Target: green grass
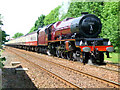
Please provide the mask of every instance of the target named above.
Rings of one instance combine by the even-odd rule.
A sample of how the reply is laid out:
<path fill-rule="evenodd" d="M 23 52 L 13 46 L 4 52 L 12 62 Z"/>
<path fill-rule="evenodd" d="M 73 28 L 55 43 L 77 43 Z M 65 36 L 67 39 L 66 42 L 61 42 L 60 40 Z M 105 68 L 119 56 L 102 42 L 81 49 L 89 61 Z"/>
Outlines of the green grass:
<path fill-rule="evenodd" d="M 4 50 L 0 49 L 0 68 L 2 68 L 4 66 L 3 61 L 7 60 L 4 58 L 6 57 L 1 58 L 1 54 L 3 51 Z"/>
<path fill-rule="evenodd" d="M 107 58 L 105 53 L 105 60 L 110 61 L 114 63 L 120 63 L 120 53 L 110 53 L 109 56 L 110 54 L 110 58 Z"/>
<path fill-rule="evenodd" d="M 1 54 L 4 50 L 2 49 L 0 49 L 0 56 Z"/>

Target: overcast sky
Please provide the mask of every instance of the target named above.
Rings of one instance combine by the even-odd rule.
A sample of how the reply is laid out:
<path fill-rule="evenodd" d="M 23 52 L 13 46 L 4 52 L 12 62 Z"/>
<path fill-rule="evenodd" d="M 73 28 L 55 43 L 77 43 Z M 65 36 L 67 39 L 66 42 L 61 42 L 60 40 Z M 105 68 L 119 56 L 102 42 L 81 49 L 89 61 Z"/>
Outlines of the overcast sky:
<path fill-rule="evenodd" d="M 2 20 L 4 25 L 3 24 L 2 29 L 6 31 L 6 33 L 10 35 L 12 37 L 15 33 L 20 32 L 24 34 L 28 33 L 33 26 L 38 17 L 42 14 L 46 15 L 50 13 L 50 11 L 57 7 L 57 6 L 62 4 L 63 0 L 0 0 L 0 14 L 2 14 L 3 18 Z"/>

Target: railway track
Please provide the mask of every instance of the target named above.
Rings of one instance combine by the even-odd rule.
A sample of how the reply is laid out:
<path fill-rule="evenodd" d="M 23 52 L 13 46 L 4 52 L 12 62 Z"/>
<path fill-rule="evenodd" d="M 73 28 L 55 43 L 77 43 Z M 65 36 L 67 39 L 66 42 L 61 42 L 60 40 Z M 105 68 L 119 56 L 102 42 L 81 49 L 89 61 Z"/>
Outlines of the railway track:
<path fill-rule="evenodd" d="M 69 70 L 72 71 L 82 74 L 86 76 L 97 80 L 105 83 L 109 83 L 108 84 L 113 86 L 114 87 L 119 88 L 120 86 L 120 84 L 119 83 L 108 80 L 97 77 L 83 72 L 78 70 L 76 70 L 74 69 L 60 64 L 52 62 L 53 61 L 49 61 L 44 59 L 44 61 L 46 61 L 47 62 L 58 66 Z M 56 74 L 52 73 L 55 75 L 53 76 L 57 76 L 62 79 L 63 79 L 63 81 L 68 83 L 72 85 L 77 88 L 82 88 L 78 86 L 77 85 L 66 80 Z M 40 59 L 41 58 L 27 53 L 29 55 L 35 58 L 36 58 Z M 36 64 L 35 65 L 43 69 L 44 70 L 46 69 Z M 35 64 L 33 62 L 27 60 L 27 61 L 32 63 Z M 51 72 L 47 70 L 47 72 L 51 73 L 53 72 Z M 18 55 L 17 52 L 16 55 Z M 23 57 L 19 56 L 22 58 L 23 58 Z M 22 51 L 21 53 L 23 53 Z M 19 50 L 19 52 L 20 52 L 20 51 Z M 24 59 L 25 59 L 26 58 L 24 58 Z M 43 61 L 43 58 L 42 59 Z"/>
<path fill-rule="evenodd" d="M 115 68 L 103 66 L 95 65 L 89 65 L 97 68 L 100 68 L 114 72 L 120 73 L 119 68 Z"/>
<path fill-rule="evenodd" d="M 106 62 L 107 65 L 113 67 L 120 68 L 120 63 L 115 63 L 117 64 L 113 63 Z"/>
<path fill-rule="evenodd" d="M 114 64 L 107 62 L 103 63 L 106 65 L 89 65 L 97 68 L 100 68 L 114 72 L 120 73 L 120 72 L 119 68 L 120 70 L 120 65 L 118 64 Z"/>
<path fill-rule="evenodd" d="M 73 88 L 74 88 L 82 89 L 83 88 L 67 80 L 63 77 L 60 76 L 53 72 L 48 70 L 41 66 L 37 64 L 36 64 L 33 62 L 23 57 L 16 53 L 12 51 L 7 49 L 9 51 L 20 57 L 22 59 L 32 64 L 46 72 L 51 75 L 55 78 L 59 79 L 59 80 Z"/>

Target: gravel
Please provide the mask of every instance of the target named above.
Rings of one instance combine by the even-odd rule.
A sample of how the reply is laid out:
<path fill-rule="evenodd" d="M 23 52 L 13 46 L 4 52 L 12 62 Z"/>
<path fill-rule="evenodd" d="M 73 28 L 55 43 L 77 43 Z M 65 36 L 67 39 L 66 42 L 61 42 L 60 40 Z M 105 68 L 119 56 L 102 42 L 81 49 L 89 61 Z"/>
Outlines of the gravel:
<path fill-rule="evenodd" d="M 7 60 L 3 69 L 2 70 L 3 74 L 2 75 L 2 88 L 69 88 L 69 86 L 60 81 L 59 81 L 56 79 L 52 77 L 49 74 L 33 65 L 20 58 L 19 58 L 14 54 L 6 50 L 2 53 L 3 58 L 5 56 Z M 15 68 L 28 68 L 28 71 L 19 72 L 15 73 Z M 15 61 L 13 62 L 17 61 L 16 62 L 18 61 L 22 63 L 16 66 L 12 66 L 11 63 L 11 62 Z"/>
<path fill-rule="evenodd" d="M 103 83 L 102 83 L 93 79 L 87 77 L 73 72 L 71 71 L 66 70 L 62 68 L 58 67 L 48 63 L 45 63 L 45 62 L 33 57 L 29 56 L 29 55 L 18 52 L 22 57 L 23 55 L 25 59 L 26 58 L 30 60 L 31 60 L 37 64 L 38 64 L 48 69 L 53 72 L 58 74 L 63 77 L 64 77 L 68 80 L 77 84 L 80 86 L 84 87 L 85 88 L 109 88 L 110 86 L 110 88 L 112 87 L 107 84 Z M 59 63 L 63 64 L 70 67 L 78 69 L 79 67 L 79 70 L 89 73 L 94 74 L 96 74 L 97 72 L 98 76 L 101 76 L 101 73 L 99 72 L 103 72 L 102 77 L 103 77 L 107 76 L 105 75 L 110 76 L 112 75 L 106 75 L 109 74 L 110 72 L 106 74 L 103 73 L 105 72 L 109 72 L 104 70 L 104 72 L 100 70 L 102 69 L 98 68 L 95 68 L 91 67 L 88 65 L 83 65 L 77 62 L 71 62 L 67 60 L 60 59 L 55 57 L 54 58 L 52 57 L 47 56 L 42 54 L 40 55 L 36 54 L 41 58 L 39 59 L 45 59 Z M 26 52 L 29 53 L 34 54 L 36 53 L 30 52 Z M 27 51 L 19 50 L 25 52 Z"/>
<path fill-rule="evenodd" d="M 46 55 L 44 54 L 40 54 L 33 52 L 29 52 L 27 51 L 27 53 L 32 54 L 33 56 L 33 54 L 40 58 L 54 62 L 59 64 L 64 65 L 68 67 L 75 68 L 73 69 L 79 70 L 86 73 L 99 77 L 105 79 L 116 82 L 120 82 L 118 81 L 119 79 L 119 75 L 118 77 L 119 73 L 118 72 L 114 72 L 114 73 L 111 71 L 100 68 L 92 67 L 89 65 L 88 64 L 84 65 L 79 62 L 75 62 L 64 59 L 51 56 Z M 22 52 L 26 53 L 26 51 L 22 50 L 19 51 L 24 51 Z"/>

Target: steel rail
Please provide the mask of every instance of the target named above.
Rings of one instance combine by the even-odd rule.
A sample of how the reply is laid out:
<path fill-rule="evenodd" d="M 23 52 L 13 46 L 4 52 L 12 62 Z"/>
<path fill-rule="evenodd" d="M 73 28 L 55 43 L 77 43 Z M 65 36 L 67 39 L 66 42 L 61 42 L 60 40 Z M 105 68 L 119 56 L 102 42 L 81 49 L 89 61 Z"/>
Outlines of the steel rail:
<path fill-rule="evenodd" d="M 120 73 L 120 71 L 119 70 L 109 69 L 111 68 L 102 67 L 94 65 L 89 65 L 97 68 L 103 68 L 101 69 L 112 71 L 118 73 Z M 118 69 L 119 69 L 119 68 L 118 67 Z"/>
<path fill-rule="evenodd" d="M 55 77 L 56 77 L 63 82 L 73 87 L 73 88 L 77 88 L 81 89 L 83 88 L 79 86 L 74 83 L 71 82 L 60 76 L 55 73 L 52 72 L 37 64 L 36 64 L 33 62 L 25 58 L 14 52 L 10 50 L 9 51 L 15 54 L 26 61 L 33 64 L 39 68 L 45 71 Z"/>
<path fill-rule="evenodd" d="M 119 83 L 105 79 L 103 79 L 93 75 L 91 75 L 87 73 L 81 72 L 83 71 L 76 70 L 72 68 L 62 65 L 61 64 L 55 63 L 51 61 L 46 60 L 40 57 L 37 57 L 33 55 L 26 53 L 29 55 L 36 58 L 43 59 L 43 61 L 45 61 L 52 64 L 63 67 L 64 68 L 74 71 L 79 73 L 90 77 L 98 80 L 103 82 L 108 83 L 118 88 L 120 87 L 120 83 Z M 20 50 L 19 52 L 21 52 Z M 22 53 L 23 53 L 23 52 L 22 51 Z"/>
<path fill-rule="evenodd" d="M 117 64 L 119 65 L 113 64 L 106 62 L 108 66 L 111 66 L 120 68 L 120 63 Z"/>

